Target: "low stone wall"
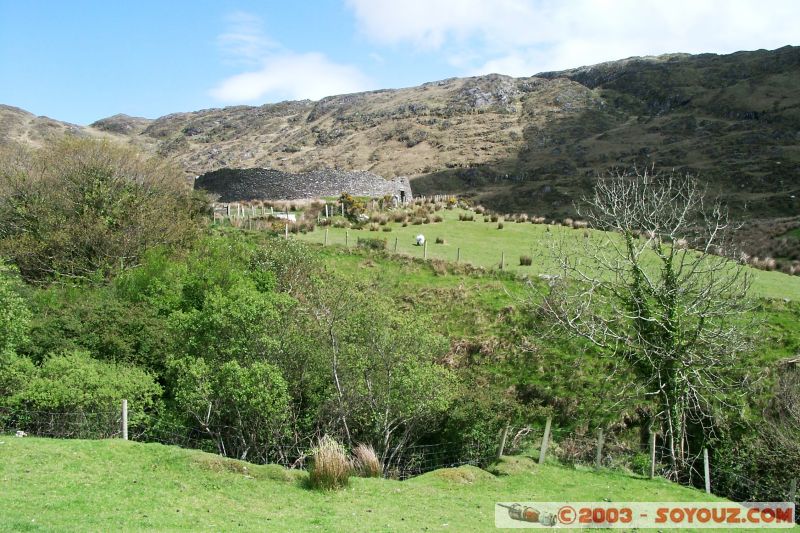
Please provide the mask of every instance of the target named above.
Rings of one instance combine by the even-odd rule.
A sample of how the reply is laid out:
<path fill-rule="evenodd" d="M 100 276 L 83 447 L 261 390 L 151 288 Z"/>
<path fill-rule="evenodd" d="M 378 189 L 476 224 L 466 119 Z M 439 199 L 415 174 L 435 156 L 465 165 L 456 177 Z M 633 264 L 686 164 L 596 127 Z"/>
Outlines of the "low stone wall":
<path fill-rule="evenodd" d="M 222 169 L 204 174 L 195 179 L 194 188 L 202 189 L 219 196 L 219 202 L 231 202 L 255 200 L 291 200 L 337 196 L 344 192 L 357 196 L 379 197 L 386 195 L 397 196 L 398 200 L 412 200 L 411 188 L 408 178 L 404 177 L 386 179 L 374 173 L 363 171 L 346 171 L 327 169 L 301 173 L 289 173 L 271 169 L 252 168 L 250 169 Z"/>

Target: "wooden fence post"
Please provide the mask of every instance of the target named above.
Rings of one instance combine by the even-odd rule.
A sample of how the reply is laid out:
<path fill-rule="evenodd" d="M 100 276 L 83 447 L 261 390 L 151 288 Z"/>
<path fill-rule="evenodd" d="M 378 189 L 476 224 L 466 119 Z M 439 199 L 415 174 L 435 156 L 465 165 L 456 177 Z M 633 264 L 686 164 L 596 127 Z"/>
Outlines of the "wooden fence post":
<path fill-rule="evenodd" d="M 459 263 L 460 259 L 460 248 L 461 247 L 457 248 L 456 263 Z"/>
<path fill-rule="evenodd" d="M 122 399 L 122 407 L 121 426 L 122 436 L 123 440 L 128 440 L 128 406 L 127 399 Z"/>
<path fill-rule="evenodd" d="M 708 454 L 708 448 L 703 448 L 704 469 L 705 487 L 705 491 L 707 494 L 711 494 L 710 473 L 709 461 Z"/>
<path fill-rule="evenodd" d="M 329 230 L 330 229 L 326 228 L 325 233 L 324 242 L 324 246 L 327 246 L 328 242 L 328 238 Z"/>
<path fill-rule="evenodd" d="M 650 477 L 651 479 L 655 477 L 656 457 L 656 432 L 650 427 Z"/>
<path fill-rule="evenodd" d="M 500 270 L 504 270 L 505 257 L 504 252 L 501 252 L 501 257 Z"/>
<path fill-rule="evenodd" d="M 427 258 L 427 240 L 425 240 L 425 242 L 423 244 L 423 259 L 426 260 Z"/>
<path fill-rule="evenodd" d="M 347 248 L 349 245 L 349 231 L 346 231 L 345 234 L 345 244 Z"/>
<path fill-rule="evenodd" d="M 540 449 L 539 464 L 543 464 L 545 460 L 547 447 L 549 442 L 552 419 L 552 416 L 548 416 L 546 423 L 545 429 Z"/>
<path fill-rule="evenodd" d="M 509 429 L 509 425 L 506 425 L 503 430 L 498 450 L 497 457 L 499 459 L 502 457 L 504 450 L 506 442 Z"/>
<path fill-rule="evenodd" d="M 395 237 L 394 247 L 394 251 L 395 253 L 397 252 L 398 244 L 398 237 Z"/>
<path fill-rule="evenodd" d="M 598 428 L 597 443 L 595 461 L 595 468 L 600 470 L 602 463 L 602 455 L 604 443 L 604 432 L 602 427 Z"/>

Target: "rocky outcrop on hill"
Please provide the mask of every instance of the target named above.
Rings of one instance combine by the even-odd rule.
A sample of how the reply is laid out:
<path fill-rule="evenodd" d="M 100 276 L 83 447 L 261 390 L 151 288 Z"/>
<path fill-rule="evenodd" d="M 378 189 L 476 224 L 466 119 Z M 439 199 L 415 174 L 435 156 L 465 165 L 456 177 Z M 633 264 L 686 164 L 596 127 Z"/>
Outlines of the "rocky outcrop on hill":
<path fill-rule="evenodd" d="M 242 169 L 231 169 L 225 168 L 198 176 L 195 182 L 195 188 L 202 189 L 219 196 L 219 201 L 226 202 L 256 200 L 288 200 L 337 196 L 344 192 L 357 196 L 380 197 L 386 195 L 397 196 L 398 200 L 411 200 L 411 188 L 407 178 L 401 177 L 388 180 L 370 172 L 352 172 L 330 169 L 324 169 L 301 173 L 289 173 L 277 170 L 260 168 Z"/>

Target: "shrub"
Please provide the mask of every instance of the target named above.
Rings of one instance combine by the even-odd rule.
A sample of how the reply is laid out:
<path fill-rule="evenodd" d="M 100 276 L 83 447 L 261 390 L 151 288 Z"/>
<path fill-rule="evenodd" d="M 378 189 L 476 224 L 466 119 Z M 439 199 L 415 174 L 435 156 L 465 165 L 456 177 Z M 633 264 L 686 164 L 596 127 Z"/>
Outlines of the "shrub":
<path fill-rule="evenodd" d="M 470 213 L 461 213 L 463 214 L 459 214 L 459 220 L 462 221 L 474 221 L 474 214 Z"/>
<path fill-rule="evenodd" d="M 423 221 L 426 224 L 430 224 L 432 220 L 431 219 L 429 216 L 426 216 Z"/>
<path fill-rule="evenodd" d="M 317 446 L 311 450 L 312 463 L 309 473 L 309 483 L 314 488 L 326 490 L 335 490 L 347 486 L 352 470 L 352 466 L 345 452 L 345 448 L 333 438 L 326 435 L 318 441 Z"/>
<path fill-rule="evenodd" d="M 438 223 L 442 222 L 443 220 L 443 218 L 441 216 L 437 215 L 433 217 L 433 222 Z"/>
<path fill-rule="evenodd" d="M 498 222 L 499 218 L 497 214 L 492 214 L 490 217 L 491 222 Z"/>
<path fill-rule="evenodd" d="M 392 228 L 387 226 L 384 226 L 382 229 L 383 232 L 391 232 L 392 230 Z"/>
<path fill-rule="evenodd" d="M 573 220 L 572 218 L 565 218 L 562 223 L 563 226 L 571 227 L 572 226 L 574 221 Z"/>
<path fill-rule="evenodd" d="M 504 226 L 503 222 L 499 222 L 497 225 L 497 229 L 501 230 L 502 228 L 503 230 Z"/>
<path fill-rule="evenodd" d="M 520 214 L 516 219 L 516 223 L 524 223 L 528 221 L 528 215 L 526 214 Z"/>
<path fill-rule="evenodd" d="M 404 221 L 402 223 L 402 227 L 406 227 L 408 226 L 408 222 Z"/>
<path fill-rule="evenodd" d="M 369 231 L 370 231 L 374 232 L 379 231 L 379 225 L 374 223 L 371 223 L 369 226 Z"/>
<path fill-rule="evenodd" d="M 393 215 L 392 218 L 393 221 L 398 223 L 405 222 L 405 221 L 407 217 L 406 213 L 402 212 L 398 212 Z"/>
<path fill-rule="evenodd" d="M 483 215 L 485 213 L 485 209 L 483 206 L 479 205 L 475 207 L 475 213 L 479 215 Z"/>
<path fill-rule="evenodd" d="M 435 242 L 437 244 L 446 244 L 446 240 L 445 239 L 440 237 L 436 237 Z"/>
<path fill-rule="evenodd" d="M 520 256 L 519 262 L 520 266 L 531 266 L 532 264 L 532 258 L 531 256 L 523 255 L 524 256 Z"/>
<path fill-rule="evenodd" d="M 414 218 L 412 221 L 412 225 L 422 225 L 423 223 L 423 219 L 421 218 Z"/>
<path fill-rule="evenodd" d="M 361 477 L 372 477 L 374 478 L 381 477 L 383 470 L 382 465 L 373 447 L 362 443 L 356 446 L 353 450 L 353 454 L 354 458 L 353 465 L 355 472 Z"/>
<path fill-rule="evenodd" d="M 72 280 L 90 280 L 109 276 L 119 269 L 136 265 L 144 252 L 156 243 L 175 249 L 187 247 L 197 236 L 210 211 L 205 193 L 192 191 L 181 169 L 158 158 L 147 158 L 131 148 L 94 140 L 70 138 L 38 150 L 8 154 L 0 153 L 0 256 L 6 256 L 15 263 L 26 280 L 44 282 L 60 277 Z"/>
<path fill-rule="evenodd" d="M 152 375 L 137 367 L 94 360 L 87 351 L 76 350 L 52 356 L 36 369 L 31 365 L 16 365 L 28 372 L 28 379 L 18 386 L 14 394 L 2 401 L 9 407 L 18 407 L 35 412 L 60 413 L 116 413 L 122 399 L 129 399 L 129 419 L 132 426 L 143 421 L 146 412 L 154 407 L 156 400 L 161 395 L 161 389 Z M 93 427 L 100 432 L 115 431 L 116 427 Z M 31 419 L 31 424 L 36 424 L 37 420 Z M 68 431 L 74 428 L 63 428 Z"/>
<path fill-rule="evenodd" d="M 377 250 L 385 250 L 387 246 L 387 240 L 378 238 L 360 238 L 359 236 L 357 243 L 357 247 L 368 249 Z"/>

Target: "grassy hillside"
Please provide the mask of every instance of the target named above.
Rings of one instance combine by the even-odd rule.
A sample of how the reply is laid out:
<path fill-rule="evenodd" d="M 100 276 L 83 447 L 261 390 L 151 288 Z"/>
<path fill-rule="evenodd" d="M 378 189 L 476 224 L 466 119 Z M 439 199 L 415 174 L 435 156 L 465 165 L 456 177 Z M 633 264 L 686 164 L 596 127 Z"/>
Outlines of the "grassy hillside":
<path fill-rule="evenodd" d="M 388 250 L 393 251 L 397 239 L 397 252 L 413 257 L 422 258 L 424 252 L 422 247 L 415 245 L 415 235 L 422 234 L 426 236 L 428 258 L 455 261 L 460 248 L 460 258 L 462 262 L 489 269 L 499 269 L 501 259 L 505 253 L 505 270 L 533 276 L 558 274 L 558 270 L 552 259 L 548 244 L 557 234 L 565 234 L 568 242 L 573 243 L 575 252 L 579 252 L 585 234 L 592 238 L 603 238 L 594 230 L 577 230 L 543 224 L 519 223 L 504 220 L 502 229 L 498 229 L 498 222 L 484 222 L 482 216 L 475 215 L 475 221 L 459 221 L 458 216 L 465 211 L 453 210 L 443 210 L 436 213 L 444 219 L 438 223 L 402 226 L 397 223 L 389 222 L 385 227 L 391 228 L 391 232 L 346 229 L 330 227 L 328 231 L 328 245 L 344 245 L 347 237 L 349 246 L 356 246 L 359 238 L 374 238 L 387 239 Z M 753 269 L 754 280 L 753 293 L 760 297 L 800 299 L 800 277 Z M 319 228 L 298 238 L 321 244 L 325 238 L 325 228 Z M 520 266 L 519 260 L 522 255 L 531 256 L 532 266 Z M 444 239 L 446 244 L 435 243 L 437 237 Z"/>
<path fill-rule="evenodd" d="M 92 441 L 2 437 L 0 441 L 0 477 L 4 489 L 0 493 L 0 531 L 172 530 L 323 531 L 494 531 L 494 504 L 498 501 L 685 501 L 722 500 L 660 479 L 648 480 L 618 473 L 578 470 L 552 465 L 538 466 L 525 457 L 507 458 L 495 468 L 504 475 L 496 476 L 471 466 L 439 470 L 405 481 L 355 478 L 347 490 L 325 493 L 306 489 L 306 474 L 271 465 L 261 466 L 224 459 L 210 454 L 159 445 L 110 440 Z"/>

